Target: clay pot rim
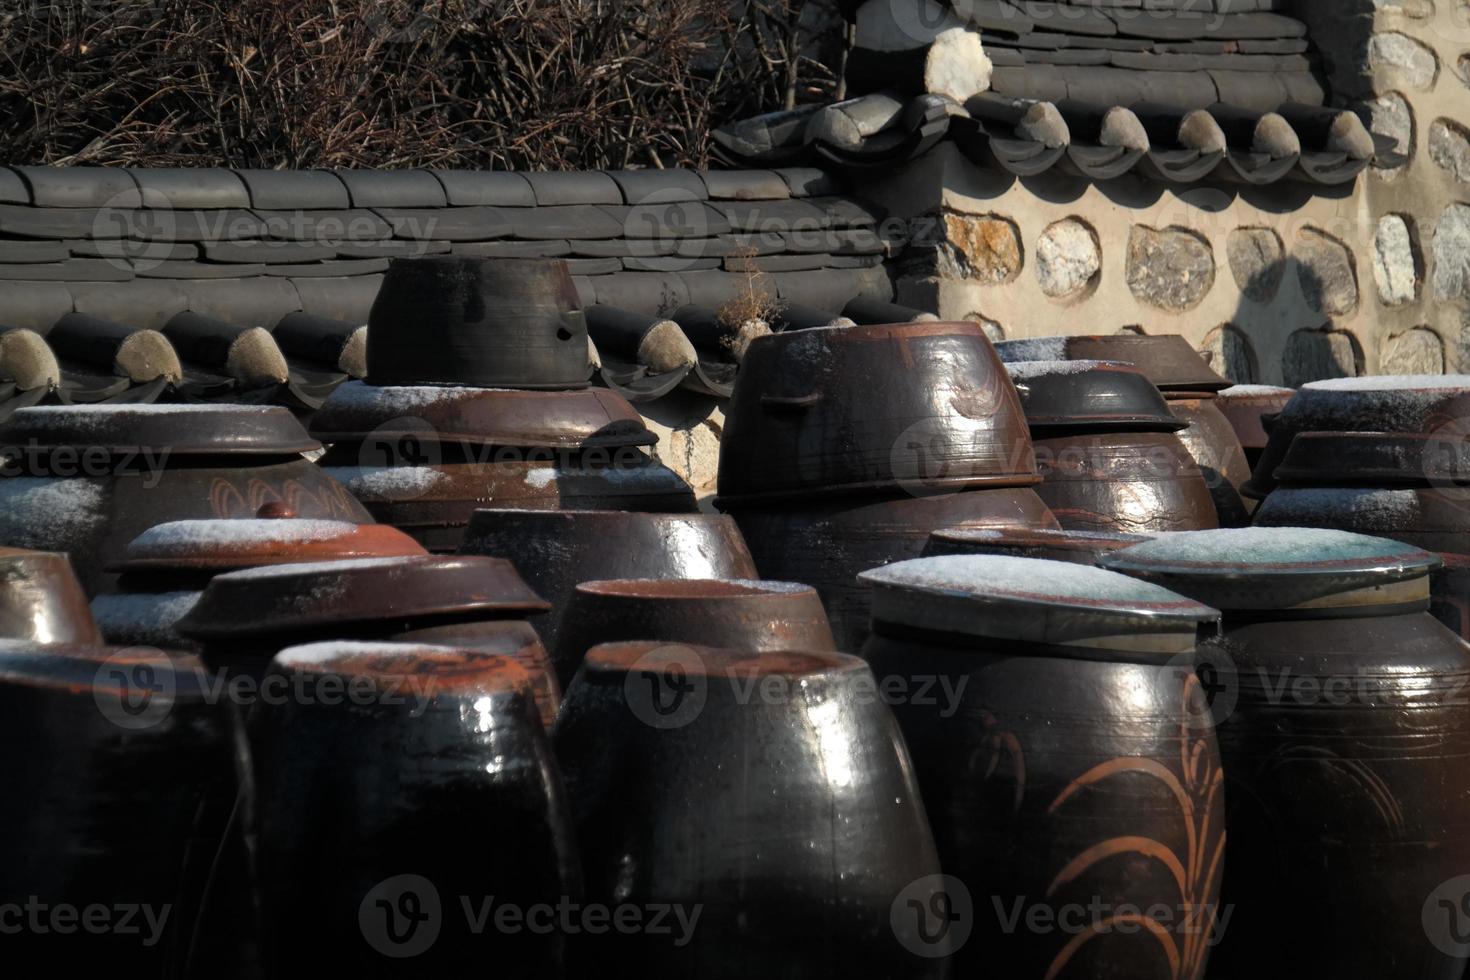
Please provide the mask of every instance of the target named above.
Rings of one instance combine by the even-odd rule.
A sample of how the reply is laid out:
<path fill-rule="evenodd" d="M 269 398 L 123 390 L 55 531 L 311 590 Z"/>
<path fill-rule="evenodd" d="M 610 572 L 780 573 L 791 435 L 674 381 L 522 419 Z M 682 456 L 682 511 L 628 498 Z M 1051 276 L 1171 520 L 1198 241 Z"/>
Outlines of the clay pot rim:
<path fill-rule="evenodd" d="M 874 324 L 847 326 L 814 327 L 801 330 L 777 332 L 757 338 L 750 344 L 753 351 L 757 345 L 768 348 L 777 342 L 792 343 L 815 335 L 853 343 L 887 340 L 897 337 L 908 337 L 967 334 L 979 337 L 990 343 L 989 338 L 979 324 L 972 321 L 926 321 L 896 324 Z"/>
<path fill-rule="evenodd" d="M 22 640 L 0 639 L 0 685 L 12 685 L 62 692 L 81 697 L 104 699 L 126 699 L 139 693 L 131 685 L 133 677 L 125 668 L 140 667 L 152 671 L 150 682 L 156 685 L 151 698 L 168 702 L 202 702 L 209 695 L 203 684 L 206 668 L 194 655 L 180 651 L 166 651 L 149 647 L 124 647 L 71 644 L 45 644 Z M 168 682 L 158 684 L 158 671 L 166 672 Z"/>
<path fill-rule="evenodd" d="M 1018 338 L 1011 343 L 1025 343 L 1027 339 L 1039 341 L 1055 340 L 1065 360 L 1104 360 L 1133 364 L 1167 395 L 1171 392 L 1213 392 L 1233 386 L 1233 382 L 1216 372 L 1181 334 L 1091 334 L 1033 338 Z M 1144 357 L 1130 356 L 1133 352 L 1111 348 L 1153 348 L 1144 352 Z M 1083 347 L 1089 344 L 1101 345 L 1100 350 L 1072 352 L 1074 347 Z M 1007 348 L 1003 342 L 997 345 L 1004 361 Z"/>
<path fill-rule="evenodd" d="M 566 510 L 502 508 L 476 508 L 467 527 L 467 535 L 473 532 L 476 521 L 484 523 L 492 520 L 512 517 L 529 518 L 544 524 L 560 523 L 567 524 L 614 524 L 637 521 L 653 524 L 696 524 L 716 526 L 728 524 L 733 526 L 733 519 L 727 515 L 698 512 L 681 513 L 673 512 L 650 512 L 607 510 Z"/>
<path fill-rule="evenodd" d="M 271 660 L 272 672 L 340 677 L 349 682 L 366 681 L 378 688 L 399 689 L 403 695 L 429 698 L 440 695 L 530 693 L 531 675 L 508 654 L 492 653 L 471 648 L 389 641 L 329 641 L 286 647 Z"/>
<path fill-rule="evenodd" d="M 1133 364 L 1111 361 L 1078 360 L 1074 361 L 1008 362 L 1006 368 L 1020 394 L 1028 425 L 1033 434 L 1064 434 L 1070 431 L 1114 431 L 1127 430 L 1175 432 L 1188 428 L 1190 423 L 1180 419 L 1171 412 L 1165 395 Z M 1114 406 L 1125 410 L 1111 413 L 1089 412 L 1079 415 L 1080 403 L 1105 393 Z M 1047 365 L 1059 365 L 1052 373 L 1030 371 Z M 1066 364 L 1076 366 L 1066 371 Z"/>
<path fill-rule="evenodd" d="M 799 583 L 750 579 L 614 579 L 610 580 L 589 580 L 575 586 L 576 593 L 607 600 L 650 601 L 673 604 L 727 603 L 742 602 L 759 603 L 777 600 L 805 599 L 817 596 L 815 588 Z"/>
<path fill-rule="evenodd" d="M 709 678 L 752 678 L 778 676 L 793 680 L 806 680 L 825 675 L 837 675 L 868 671 L 868 665 L 860 658 L 841 653 L 816 651 L 778 651 L 758 652 L 663 641 L 626 641 L 598 645 L 588 651 L 582 662 L 582 670 L 590 674 L 613 676 L 627 675 L 632 669 L 645 670 L 661 666 L 677 667 L 687 675 Z"/>
<path fill-rule="evenodd" d="M 1427 467 L 1411 465 L 1436 446 L 1455 449 L 1470 460 L 1470 452 L 1458 438 L 1444 439 L 1435 433 L 1415 432 L 1370 432 L 1314 430 L 1298 433 L 1293 437 L 1284 458 L 1272 475 L 1278 485 L 1293 488 L 1308 486 L 1376 485 L 1384 481 L 1425 486 L 1462 481 L 1469 473 L 1431 473 Z M 1387 458 L 1363 459 L 1380 454 L 1387 454 Z M 1403 454 L 1395 458 L 1395 451 Z"/>
<path fill-rule="evenodd" d="M 254 567 L 379 557 L 425 557 L 429 553 L 408 535 L 387 524 L 357 524 L 349 521 L 266 518 L 240 518 L 172 521 L 153 526 L 128 543 L 125 556 L 108 564 L 108 571 L 233 571 Z M 262 532 L 258 537 L 202 545 L 196 540 L 159 540 L 170 532 L 226 523 L 236 525 L 252 524 Z M 340 524 L 341 533 L 335 537 L 291 538 L 286 532 L 307 523 L 314 525 Z M 269 534 L 273 527 L 281 532 L 275 538 Z"/>
<path fill-rule="evenodd" d="M 1077 552 L 1095 552 L 1101 547 L 1117 544 L 1117 550 L 1150 540 L 1150 535 L 1102 531 L 1082 531 L 1018 528 L 980 528 L 952 527 L 939 529 L 931 533 L 931 539 L 963 544 L 983 544 L 1004 547 L 1045 547 L 1056 551 Z"/>

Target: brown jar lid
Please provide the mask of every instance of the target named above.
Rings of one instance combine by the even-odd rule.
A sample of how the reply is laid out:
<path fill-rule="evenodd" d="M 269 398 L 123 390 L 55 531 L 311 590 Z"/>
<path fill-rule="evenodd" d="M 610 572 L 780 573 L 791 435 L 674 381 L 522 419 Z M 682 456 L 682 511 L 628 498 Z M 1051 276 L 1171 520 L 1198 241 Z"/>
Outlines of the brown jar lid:
<path fill-rule="evenodd" d="M 1283 462 L 1275 471 L 1275 480 L 1286 486 L 1463 486 L 1470 481 L 1470 445 L 1457 434 L 1439 433 L 1357 432 L 1302 432 L 1293 439 Z"/>
<path fill-rule="evenodd" d="M 260 566 L 345 559 L 427 555 L 427 551 L 409 536 L 391 526 L 330 520 L 307 520 L 285 517 L 172 521 L 152 527 L 129 543 L 125 557 L 110 567 L 118 572 L 151 570 L 223 572 Z"/>
<path fill-rule="evenodd" d="M 427 442 L 459 442 L 490 445 L 559 448 L 644 446 L 656 444 L 657 437 L 648 430 L 639 414 L 623 396 L 604 388 L 560 391 L 540 391 L 468 387 L 412 386 L 378 386 L 352 380 L 336 388 L 312 418 L 312 433 L 327 443 L 379 440 L 392 444 L 407 437 Z"/>
<path fill-rule="evenodd" d="M 931 534 L 926 556 L 977 554 L 994 554 L 1091 564 L 1096 564 L 1099 556 L 1149 540 L 1150 536 L 1115 532 L 1012 528 L 981 528 L 955 527 L 938 530 Z"/>
<path fill-rule="evenodd" d="M 275 634 L 330 625 L 478 613 L 488 616 L 549 611 L 550 605 L 532 591 L 508 560 L 485 557 L 422 556 L 416 557 L 372 558 L 267 566 L 225 573 L 212 579 L 195 607 L 176 627 L 182 635 L 204 641 Z"/>
<path fill-rule="evenodd" d="M 1083 564 L 993 555 L 957 555 L 905 561 L 864 572 L 858 578 L 873 590 L 873 619 L 894 627 L 1061 646 L 1075 646 L 1147 654 L 1176 655 L 1194 650 L 1198 625 L 1219 620 L 1217 610 L 1153 584 Z"/>
<path fill-rule="evenodd" d="M 119 702 L 133 702 L 136 725 L 143 728 L 151 718 L 165 716 L 171 703 L 204 701 L 208 696 L 206 673 L 200 661 L 191 654 L 140 647 L 129 648 L 0 640 L 0 684 L 49 689 L 95 700 L 104 717 L 122 719 Z M 144 715 L 136 716 L 136 703 L 143 693 L 141 685 L 148 687 Z"/>
<path fill-rule="evenodd" d="M 287 408 L 238 405 L 45 405 L 43 406 L 19 409 L 0 428 L 0 444 L 10 449 L 49 451 L 61 448 L 106 452 L 110 455 L 151 453 L 160 455 L 292 455 L 321 449 Z"/>
<path fill-rule="evenodd" d="M 1009 362 L 1006 369 L 1016 385 L 1027 420 L 1034 435 L 1054 430 L 1079 431 L 1143 431 L 1178 432 L 1190 425 L 1174 415 L 1160 390 L 1134 365 L 1116 362 L 1081 360 Z"/>
<path fill-rule="evenodd" d="M 1004 362 L 1048 360 L 1091 360 L 1121 362 L 1134 365 L 1144 373 L 1152 383 L 1165 392 L 1212 392 L 1231 387 L 1232 382 L 1214 371 L 1186 339 L 1178 335 L 1157 335 L 1117 334 L 1119 335 L 1060 336 L 1004 341 L 995 345 Z"/>
<path fill-rule="evenodd" d="M 1102 566 L 1157 584 L 1225 610 L 1280 610 L 1310 608 L 1336 608 L 1428 602 L 1430 574 L 1441 566 L 1441 559 L 1429 552 L 1385 538 L 1317 528 L 1253 527 L 1167 534 L 1102 558 Z"/>

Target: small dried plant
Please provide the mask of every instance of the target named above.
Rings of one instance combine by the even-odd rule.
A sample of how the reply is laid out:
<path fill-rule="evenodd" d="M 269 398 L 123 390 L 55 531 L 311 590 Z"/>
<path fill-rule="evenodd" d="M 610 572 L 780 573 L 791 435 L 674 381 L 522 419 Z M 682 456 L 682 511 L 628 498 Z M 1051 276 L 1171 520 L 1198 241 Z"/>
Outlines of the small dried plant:
<path fill-rule="evenodd" d="M 744 282 L 733 297 L 716 308 L 717 321 L 730 332 L 724 341 L 737 362 L 742 361 L 750 343 L 757 338 L 771 333 L 771 325 L 783 310 L 783 304 L 766 288 L 765 274 L 761 272 L 756 261 L 757 250 L 752 247 L 744 247 L 734 252 L 728 263 L 730 270 L 744 275 Z"/>

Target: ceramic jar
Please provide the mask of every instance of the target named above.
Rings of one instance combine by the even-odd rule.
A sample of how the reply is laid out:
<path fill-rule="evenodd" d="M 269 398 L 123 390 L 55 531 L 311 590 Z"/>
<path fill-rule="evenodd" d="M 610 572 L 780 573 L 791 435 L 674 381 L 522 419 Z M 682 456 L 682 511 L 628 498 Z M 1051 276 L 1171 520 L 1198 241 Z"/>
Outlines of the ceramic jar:
<path fill-rule="evenodd" d="M 127 544 L 147 528 L 173 519 L 251 517 L 266 503 L 283 502 L 301 517 L 366 522 L 372 518 L 340 483 L 301 455 L 320 447 L 285 408 L 232 405 L 94 405 L 37 407 L 18 410 L 0 426 L 0 443 L 8 461 L 0 480 L 0 544 L 69 553 L 89 594 L 113 590 L 116 576 L 105 568 L 123 557 Z"/>
<path fill-rule="evenodd" d="M 1228 850 L 1223 901 L 1233 914 L 1212 963 L 1211 976 L 1225 979 L 1324 976 L 1352 980 L 1390 976 L 1414 980 L 1452 980 L 1464 972 L 1437 897 L 1470 867 L 1470 718 L 1463 698 L 1470 681 L 1470 648 L 1429 614 L 1430 574 L 1440 562 L 1426 552 L 1392 541 L 1328 530 L 1257 528 L 1170 536 L 1107 556 L 1104 564 L 1224 609 L 1223 635 L 1200 648 L 1198 671 L 1212 698 L 1210 719 L 1218 733 L 1226 776 Z"/>
<path fill-rule="evenodd" d="M 128 544 L 125 556 L 109 569 L 119 573 L 117 592 L 96 597 L 91 609 L 108 642 L 124 646 L 150 646 L 197 650 L 197 646 L 174 629 L 215 575 L 246 568 L 327 560 L 425 555 L 425 549 L 391 526 L 293 518 L 286 509 L 268 507 L 256 518 L 174 521 L 152 527 Z"/>
<path fill-rule="evenodd" d="M 597 647 L 587 655 L 553 735 L 574 815 L 590 902 L 637 906 L 670 905 L 686 920 L 699 910 L 691 936 L 620 930 L 589 939 L 586 955 L 602 978 L 740 978 L 774 975 L 835 980 L 855 976 L 926 978 L 947 976 L 944 960 L 921 955 L 928 951 L 911 908 L 938 909 L 944 900 L 933 844 L 902 738 L 862 661 L 832 653 L 745 653 L 659 643 L 625 643 Z"/>
<path fill-rule="evenodd" d="M 102 645 L 102 637 L 89 609 L 86 596 L 66 554 L 0 548 L 0 640 L 27 641 L 40 644 Z"/>
<path fill-rule="evenodd" d="M 666 514 L 605 511 L 550 511 L 486 509 L 477 511 L 471 520 L 461 550 L 466 554 L 494 556 L 511 560 L 532 588 L 550 603 L 551 608 L 532 620 L 550 649 L 559 649 L 561 628 L 576 586 L 587 581 L 622 579 L 702 580 L 707 579 L 746 580 L 759 577 L 738 526 L 728 517 L 700 514 Z M 570 669 L 559 670 L 564 683 L 570 681 Z"/>
<path fill-rule="evenodd" d="M 1193 723 L 1205 708 L 1205 694 L 1190 667 L 1198 631 L 1215 623 L 1218 612 L 1161 588 L 1088 566 L 1005 556 L 948 556 L 895 564 L 862 576 L 873 589 L 874 632 L 863 652 L 893 708 L 908 744 L 950 890 L 967 896 L 975 928 L 955 955 L 955 976 L 1107 978 L 1201 980 L 1219 915 L 1220 862 L 1224 851 L 1222 773 L 1213 731 Z"/>
<path fill-rule="evenodd" d="M 1172 411 L 1187 424 L 1179 436 L 1205 477 L 1216 506 L 1216 525 L 1239 526 L 1248 523 L 1249 515 L 1239 490 L 1251 477 L 1244 450 L 1233 428 L 1215 403 L 1215 393 L 1231 386 L 1182 336 L 1119 334 L 1111 335 L 1051 337 L 1003 342 L 997 347 L 1006 363 L 1043 360 L 1099 360 L 1134 364 L 1164 395 Z"/>
<path fill-rule="evenodd" d="M 1132 365 L 1095 361 L 1014 362 L 1007 365 L 1026 410 L 1043 484 L 1036 490 L 1065 530 L 1113 533 L 1146 533 L 1218 527 L 1217 511 L 1208 479 L 1179 435 L 1188 423 L 1177 417 L 1153 383 Z"/>
<path fill-rule="evenodd" d="M 200 681 L 199 665 L 190 658 L 156 652 L 23 643 L 0 643 L 0 731 L 9 750 L 0 754 L 0 839 L 3 849 L 0 902 L 9 911 L 4 945 L 8 954 L 67 977 L 115 973 L 157 977 L 181 975 L 233 785 L 229 734 Z"/>
<path fill-rule="evenodd" d="M 663 512 L 692 512 L 696 506 L 689 485 L 644 450 L 658 440 L 625 398 L 608 390 L 532 391 L 420 385 L 399 387 L 352 381 L 337 388 L 313 419 L 312 431 L 331 447 L 320 462 L 324 469 L 352 489 L 379 521 L 402 529 L 437 554 L 457 550 L 473 511 L 485 507 L 560 510 L 612 509 Z"/>
<path fill-rule="evenodd" d="M 481 557 L 409 556 L 266 566 L 216 575 L 190 611 L 175 626 L 182 635 L 201 645 L 201 658 L 212 668 L 259 678 L 275 654 L 286 646 L 326 640 L 401 641 L 456 647 L 507 656 L 521 664 L 530 677 L 544 721 L 549 726 L 556 713 L 560 694 L 548 655 L 528 617 L 550 606 L 530 589 L 507 560 Z"/>
<path fill-rule="evenodd" d="M 1255 469 L 1268 444 L 1270 426 L 1296 393 L 1294 389 L 1262 385 L 1236 385 L 1217 393 L 1216 405 L 1230 423 L 1240 441 L 1250 468 Z"/>
<path fill-rule="evenodd" d="M 823 598 L 840 649 L 857 650 L 867 632 L 866 592 L 857 586 L 856 574 L 873 566 L 919 556 L 931 531 L 943 526 L 1056 528 L 1055 521 L 1033 488 L 1038 481 L 1030 439 L 1017 395 L 982 330 L 974 323 L 917 323 L 793 331 L 753 341 L 742 366 L 722 437 L 718 507 L 738 521 L 763 578 L 812 584 Z"/>
<path fill-rule="evenodd" d="M 581 900 L 580 878 L 564 793 L 525 672 L 510 659 L 461 649 L 386 643 L 329 643 L 287 649 L 275 658 L 268 676 L 303 691 L 352 691 L 351 697 L 303 697 L 263 702 L 249 722 L 255 764 L 266 976 L 283 978 L 343 971 L 355 976 L 419 975 L 468 974 L 491 967 L 497 976 L 539 979 L 564 975 L 566 935 L 562 930 L 502 929 L 495 924 L 503 906 L 518 908 L 528 924 L 533 906 L 559 907 Z"/>
<path fill-rule="evenodd" d="M 602 643 L 639 640 L 657 640 L 682 643 L 717 644 L 722 648 L 759 652 L 791 650 L 830 652 L 837 649 L 821 600 L 813 588 L 793 583 L 732 580 L 622 580 L 585 582 L 577 586 L 565 612 L 554 657 L 558 675 L 568 683 L 588 650 Z"/>

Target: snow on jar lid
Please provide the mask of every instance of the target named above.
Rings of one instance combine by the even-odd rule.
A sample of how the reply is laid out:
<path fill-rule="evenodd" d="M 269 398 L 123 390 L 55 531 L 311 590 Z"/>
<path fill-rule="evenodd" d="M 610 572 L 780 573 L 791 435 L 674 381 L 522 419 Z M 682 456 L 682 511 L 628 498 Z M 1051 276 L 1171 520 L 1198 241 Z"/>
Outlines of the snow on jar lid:
<path fill-rule="evenodd" d="M 41 406 L 18 409 L 0 428 L 0 444 L 43 453 L 63 448 L 104 453 L 154 456 L 161 466 L 175 455 L 294 455 L 322 448 L 287 408 L 232 405 L 77 405 Z"/>
<path fill-rule="evenodd" d="M 874 624 L 1036 643 L 1171 655 L 1193 651 L 1199 625 L 1219 621 L 1217 610 L 1153 584 L 1083 564 L 995 555 L 959 555 L 912 560 L 869 570 L 858 577 L 873 590 Z"/>
<path fill-rule="evenodd" d="M 142 533 L 128 545 L 125 558 L 113 565 L 114 571 L 163 570 L 226 571 L 268 565 L 338 559 L 427 555 L 424 548 L 407 535 L 390 526 L 331 520 L 303 520 L 283 506 L 267 505 L 256 518 L 189 520 L 161 523 Z"/>
<path fill-rule="evenodd" d="M 384 558 L 367 558 L 258 567 L 221 574 L 212 579 L 192 612 L 177 624 L 179 632 L 192 639 L 204 640 L 273 635 L 297 629 L 442 616 L 521 617 L 550 609 L 550 605 L 534 593 L 507 559 L 472 556 L 412 556 Z"/>
<path fill-rule="evenodd" d="M 1338 608 L 1428 603 L 1430 574 L 1443 563 L 1432 553 L 1388 539 L 1319 528 L 1256 527 L 1166 534 L 1102 558 L 1103 566 L 1174 590 L 1226 610 L 1278 610 L 1308 608 Z"/>
<path fill-rule="evenodd" d="M 429 699 L 438 696 L 457 696 L 469 694 L 518 693 L 530 701 L 532 676 L 512 657 L 464 648 L 401 642 L 371 641 L 326 641 L 285 648 L 272 659 L 274 672 L 336 677 L 365 681 L 382 690 Z"/>

